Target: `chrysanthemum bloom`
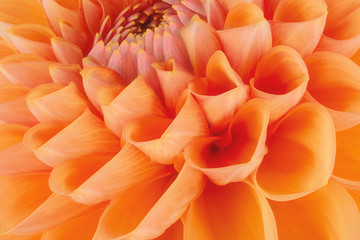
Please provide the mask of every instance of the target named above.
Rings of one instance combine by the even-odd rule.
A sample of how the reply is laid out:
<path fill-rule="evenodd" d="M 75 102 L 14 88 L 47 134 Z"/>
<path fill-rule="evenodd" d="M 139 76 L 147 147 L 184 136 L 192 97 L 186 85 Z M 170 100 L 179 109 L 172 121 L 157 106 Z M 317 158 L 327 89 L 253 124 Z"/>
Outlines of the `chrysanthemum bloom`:
<path fill-rule="evenodd" d="M 295 240 L 360 240 L 360 66 L 360 0 L 65 0 L 0 0 L 0 240 L 100 240 L 115 239 L 138 240 L 152 239 L 163 240 Z"/>

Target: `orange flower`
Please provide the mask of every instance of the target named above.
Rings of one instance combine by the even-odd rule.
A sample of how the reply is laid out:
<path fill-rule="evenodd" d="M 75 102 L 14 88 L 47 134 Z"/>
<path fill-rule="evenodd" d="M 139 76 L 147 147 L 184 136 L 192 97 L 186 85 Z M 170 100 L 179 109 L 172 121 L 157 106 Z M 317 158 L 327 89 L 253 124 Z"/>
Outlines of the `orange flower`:
<path fill-rule="evenodd" d="M 358 0 L 45 0 L 0 0 L 0 240 L 101 240 L 112 239 L 139 240 L 154 239 L 158 240 L 321 239 L 360 240 L 360 4 Z"/>

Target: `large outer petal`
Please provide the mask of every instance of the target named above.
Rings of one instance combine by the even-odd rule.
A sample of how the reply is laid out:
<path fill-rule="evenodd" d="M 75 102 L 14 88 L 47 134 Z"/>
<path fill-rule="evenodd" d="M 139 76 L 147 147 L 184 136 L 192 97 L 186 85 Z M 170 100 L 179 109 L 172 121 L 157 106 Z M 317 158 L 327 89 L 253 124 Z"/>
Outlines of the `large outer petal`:
<path fill-rule="evenodd" d="M 280 202 L 270 201 L 270 205 L 273 210 L 278 228 L 279 236 L 280 239 L 292 239 L 296 240 L 311 239 L 327 239 L 331 240 L 344 239 L 360 239 L 360 216 L 354 201 L 344 188 L 334 181 L 330 181 L 328 185 L 309 195 L 292 201 Z"/>
<path fill-rule="evenodd" d="M 330 177 L 334 167 L 335 153 L 336 148 L 335 144 L 335 130 L 330 116 L 326 109 L 315 103 L 304 103 L 296 107 L 287 114 L 279 123 L 274 133 L 268 140 L 267 145 L 269 149 L 268 153 L 264 158 L 262 163 L 254 175 L 253 174 L 255 183 L 268 198 L 281 201 L 285 201 L 298 198 L 310 193 L 326 185 Z"/>
<path fill-rule="evenodd" d="M 273 214 L 267 201 L 251 184 L 246 182 L 232 183 L 225 186 L 218 186 L 208 182 L 208 183 L 203 193 L 198 199 L 191 203 L 189 208 L 183 219 L 184 223 L 184 240 L 214 240 L 223 239 L 221 240 L 256 239 L 273 240 L 277 239 L 277 233 L 275 220 Z"/>

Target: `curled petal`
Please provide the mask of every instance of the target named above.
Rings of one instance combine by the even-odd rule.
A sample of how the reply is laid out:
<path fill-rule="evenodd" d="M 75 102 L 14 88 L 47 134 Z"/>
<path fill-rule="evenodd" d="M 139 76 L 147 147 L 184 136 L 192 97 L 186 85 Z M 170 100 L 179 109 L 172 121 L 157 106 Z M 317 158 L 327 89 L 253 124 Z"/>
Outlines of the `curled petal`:
<path fill-rule="evenodd" d="M 57 60 L 61 63 L 68 64 L 77 64 L 81 65 L 82 63 L 83 54 L 81 48 L 76 45 L 65 40 L 61 38 L 56 37 L 51 39 L 51 45 L 52 47 Z"/>
<path fill-rule="evenodd" d="M 84 93 L 84 89 L 82 79 L 80 72 L 81 70 L 80 66 L 76 64 L 72 65 L 62 64 L 54 64 L 49 67 L 49 71 L 53 82 L 65 85 L 67 85 L 72 82 L 76 85 L 79 90 Z"/>
<path fill-rule="evenodd" d="M 120 145 L 120 140 L 114 135 L 104 126 L 103 122 L 94 115 L 89 110 L 85 110 L 83 114 L 79 116 L 76 120 L 64 128 L 64 125 L 58 122 L 40 123 L 28 131 L 24 137 L 24 144 L 36 154 L 39 159 L 50 166 L 55 166 L 60 163 L 68 160 L 90 154 L 101 153 L 109 153 L 119 151 Z"/>
<path fill-rule="evenodd" d="M 329 111 L 334 121 L 336 130 L 342 130 L 356 125 L 360 123 L 360 67 L 349 59 L 339 54 L 330 52 L 316 52 L 305 58 L 305 62 L 308 68 L 310 79 L 308 85 L 306 98 L 312 101 L 315 101 L 325 106 Z"/>
<path fill-rule="evenodd" d="M 81 115 L 88 106 L 88 102 L 82 94 L 77 88 L 75 84 L 71 83 L 67 86 L 60 84 L 53 83 L 49 84 L 43 84 L 35 88 L 28 94 L 27 99 L 27 104 L 30 110 L 34 115 L 40 122 L 54 121 L 71 122 Z"/>
<path fill-rule="evenodd" d="M 115 197 L 138 184 L 143 184 L 171 174 L 172 170 L 170 167 L 151 162 L 149 158 L 139 150 L 130 144 L 126 144 L 120 152 L 80 186 L 75 191 L 71 193 L 71 197 L 76 201 L 86 204 L 92 204 L 111 199 Z"/>
<path fill-rule="evenodd" d="M 165 110 L 160 100 L 150 86 L 145 81 L 141 75 L 116 95 L 116 93 L 112 98 L 108 91 L 110 89 L 104 89 L 98 93 L 98 99 L 103 113 L 106 126 L 117 135 L 120 137 L 125 124 L 139 118 L 146 116 L 165 116 Z"/>
<path fill-rule="evenodd" d="M 319 239 L 356 239 L 360 238 L 360 228 L 358 227 L 360 223 L 360 216 L 355 203 L 349 193 L 341 186 L 334 181 L 330 181 L 328 185 L 313 193 L 301 198 L 291 201 L 282 202 L 270 201 L 270 205 L 274 213 L 278 229 L 280 239 L 295 239 L 293 240 L 311 239 L 315 236 Z"/>
<path fill-rule="evenodd" d="M 0 119 L 5 122 L 12 123 L 22 124 L 28 126 L 32 126 L 38 123 L 38 121 L 33 115 L 30 111 L 26 103 L 26 96 L 30 90 L 30 88 L 23 85 L 13 84 L 7 85 L 0 85 Z"/>
<path fill-rule="evenodd" d="M 336 145 L 335 140 L 335 130 L 330 116 L 326 109 L 315 103 L 305 103 L 299 105 L 293 109 L 281 120 L 276 129 L 274 134 L 268 140 L 267 145 L 269 150 L 262 163 L 254 175 L 255 183 L 268 198 L 280 201 L 285 201 L 295 199 L 308 194 L 326 185 L 330 177 L 334 167 Z"/>
<path fill-rule="evenodd" d="M 4 58 L 0 60 L 0 71 L 7 79 L 13 83 L 18 84 L 22 84 L 30 87 L 34 87 L 43 83 L 48 83 L 53 82 L 49 73 L 49 67 L 53 62 L 42 60 L 42 58 L 34 55 L 20 54 L 15 54 Z"/>
<path fill-rule="evenodd" d="M 253 4 L 247 3 L 242 3 L 231 9 L 227 16 L 225 23 L 225 30 L 217 31 L 224 49 L 224 51 L 231 65 L 237 73 L 238 73 L 245 83 L 248 83 L 249 79 L 254 75 L 256 65 L 263 54 L 271 48 L 272 42 L 270 25 L 263 16 L 262 10 Z"/>
<path fill-rule="evenodd" d="M 284 45 L 292 47 L 299 52 L 301 56 L 307 56 L 313 51 L 319 42 L 323 32 L 325 25 L 327 13 L 327 7 L 325 1 L 321 0 L 310 1 L 302 0 L 293 0 L 289 1 L 281 1 L 275 12 L 274 20 L 270 22 L 272 30 L 273 45 Z"/>
<path fill-rule="evenodd" d="M 0 39 L 0 59 L 13 54 L 17 53 L 17 50 L 8 42 L 2 39 Z"/>
<path fill-rule="evenodd" d="M 208 24 L 202 20 L 196 15 L 194 15 L 191 20 L 189 24 L 184 27 L 180 32 L 180 36 L 181 36 L 184 42 L 192 65 L 194 70 L 195 75 L 200 76 L 205 76 L 206 72 L 204 67 L 214 52 L 221 49 L 221 44 L 219 38 L 216 33 L 215 29 L 214 29 Z"/>
<path fill-rule="evenodd" d="M 84 14 L 87 25 L 88 29 L 89 27 L 90 32 L 93 36 L 99 31 L 101 22 L 104 20 L 105 16 L 104 17 L 105 11 L 101 0 L 94 0 L 96 1 L 90 0 L 83 0 L 82 2 L 84 10 Z"/>
<path fill-rule="evenodd" d="M 130 123 L 124 128 L 123 137 L 126 141 L 134 145 L 150 157 L 152 161 L 164 164 L 171 164 L 176 156 L 184 149 L 184 147 L 196 137 L 208 134 L 208 126 L 200 107 L 192 96 L 189 94 L 187 99 L 181 110 L 174 119 L 154 117 L 141 118 Z"/>
<path fill-rule="evenodd" d="M 223 28 L 225 21 L 226 16 L 226 12 L 224 8 L 222 7 L 221 2 L 222 1 L 214 0 L 201 0 L 205 10 L 208 22 L 211 25 L 217 30 L 219 30 Z"/>
<path fill-rule="evenodd" d="M 271 122 L 272 122 L 278 119 L 290 109 L 299 103 L 305 92 L 309 79 L 307 68 L 302 58 L 296 50 L 286 46 L 276 46 L 264 55 L 257 66 L 254 78 L 250 80 L 251 92 L 251 96 L 262 98 L 268 100 L 270 106 L 271 116 Z"/>
<path fill-rule="evenodd" d="M 269 119 L 269 112 L 264 101 L 258 99 L 254 99 L 241 106 L 231 122 L 228 135 L 222 138 L 218 137 L 206 137 L 198 138 L 191 142 L 185 149 L 185 159 L 193 168 L 198 169 L 208 176 L 213 182 L 219 185 L 224 185 L 233 182 L 241 181 L 247 177 L 254 169 L 258 167 L 267 151 L 265 144 L 267 127 Z M 252 116 L 250 119 L 248 116 Z"/>
<path fill-rule="evenodd" d="M 21 141 L 22 141 L 23 136 L 29 128 L 25 126 L 17 124 L 1 124 L 0 126 L 0 130 L 2 138 L 0 140 L 0 149 L 2 150 L 7 148 Z"/>
<path fill-rule="evenodd" d="M 246 240 L 255 239 L 273 240 L 278 239 L 277 234 L 275 219 L 267 200 L 254 188 L 252 184 L 245 182 L 231 183 L 225 186 L 217 186 L 209 181 L 202 195 L 191 204 L 183 219 L 184 223 L 184 239 L 187 240 L 195 239 L 199 240 L 218 239 L 242 239 Z"/>
<path fill-rule="evenodd" d="M 157 240 L 166 240 L 170 239 L 175 240 L 183 240 L 183 225 L 181 221 L 179 220 L 175 223 L 164 232 L 160 237 L 154 239 Z M 1 238 L 0 240 L 2 240 Z"/>

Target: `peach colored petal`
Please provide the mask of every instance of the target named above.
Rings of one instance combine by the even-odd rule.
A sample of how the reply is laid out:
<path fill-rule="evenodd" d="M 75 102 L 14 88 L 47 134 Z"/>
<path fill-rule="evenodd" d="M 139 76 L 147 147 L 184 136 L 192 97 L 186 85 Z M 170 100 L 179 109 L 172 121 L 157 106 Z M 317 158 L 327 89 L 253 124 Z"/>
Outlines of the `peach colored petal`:
<path fill-rule="evenodd" d="M 14 54 L 1 59 L 0 62 L 0 71 L 7 79 L 13 83 L 18 84 L 22 84 L 30 87 L 34 87 L 43 83 L 48 83 L 53 82 L 49 73 L 49 66 L 53 63 L 49 61 L 42 60 L 42 58 L 34 55 L 20 54 Z"/>
<path fill-rule="evenodd" d="M 89 52 L 87 57 L 91 57 L 97 60 L 100 64 L 105 66 L 107 63 L 105 47 L 105 45 L 103 41 L 100 41 L 94 46 L 93 47 L 90 52 Z"/>
<path fill-rule="evenodd" d="M 249 79 L 254 75 L 256 65 L 263 54 L 271 48 L 272 43 L 270 26 L 263 16 L 262 10 L 253 4 L 247 3 L 242 3 L 231 9 L 227 16 L 225 23 L 225 30 L 217 31 L 224 49 L 224 51 L 231 65 L 237 73 L 238 73 L 245 83 L 248 83 Z M 248 24 L 249 18 L 255 23 Z M 252 16 L 246 18 L 241 16 Z"/>
<path fill-rule="evenodd" d="M 55 56 L 51 46 L 50 39 L 55 36 L 55 33 L 49 28 L 45 26 L 38 24 L 20 24 L 10 28 L 7 32 L 9 37 L 11 41 L 19 52 L 32 54 L 40 56 L 48 60 L 55 60 Z"/>
<path fill-rule="evenodd" d="M 66 196 L 60 195 L 53 193 L 34 211 L 25 219 L 7 232 L 14 234 L 30 234 L 42 232 L 52 228 L 86 212 L 93 211 L 93 209 L 99 207 L 99 206 L 89 206 L 77 203 L 73 201 L 70 197 Z M 100 206 L 105 205 L 105 203 Z"/>
<path fill-rule="evenodd" d="M 226 11 L 218 0 L 201 0 L 205 10 L 208 22 L 211 25 L 217 30 L 223 29 L 223 28 L 225 21 L 226 15 Z"/>
<path fill-rule="evenodd" d="M 81 68 L 80 66 L 76 64 L 72 65 L 62 64 L 52 64 L 54 65 L 50 65 L 49 70 L 53 82 L 65 85 L 67 85 L 72 82 L 73 82 L 82 93 L 84 93 L 84 88 L 83 86 L 81 74 L 80 75 Z"/>
<path fill-rule="evenodd" d="M 17 50 L 8 42 L 4 40 L 0 39 L 0 59 L 1 59 L 7 56 L 17 53 Z"/>
<path fill-rule="evenodd" d="M 47 181 L 49 174 L 45 173 L 41 173 L 37 174 L 20 174 L 9 176 L 0 176 L 0 192 L 1 196 L 0 201 L 1 208 L 0 209 L 0 232 L 2 233 L 6 232 L 27 217 L 38 208 L 38 206 L 50 196 L 51 192 L 47 185 Z"/>
<path fill-rule="evenodd" d="M 81 115 L 88 106 L 90 105 L 86 99 L 82 94 L 77 88 L 75 84 L 71 82 L 69 85 L 65 86 L 61 84 L 53 83 L 47 84 L 43 84 L 35 88 L 28 94 L 27 99 L 27 104 L 30 110 L 33 114 L 40 122 L 55 121 L 59 121 L 67 123 L 71 122 Z"/>
<path fill-rule="evenodd" d="M 117 87 L 118 86 L 125 85 L 123 78 L 116 72 L 111 69 L 105 67 L 99 66 L 95 66 L 82 69 L 81 74 L 83 79 L 83 83 L 86 94 L 90 101 L 99 112 L 102 111 L 97 99 L 97 95 L 101 88 L 109 86 Z"/>
<path fill-rule="evenodd" d="M 198 14 L 204 17 L 206 17 L 206 13 L 204 8 L 201 2 L 200 1 L 186 0 L 182 0 L 181 3 L 183 5 L 194 12 L 196 14 Z"/>
<path fill-rule="evenodd" d="M 360 97 L 359 93 L 360 89 L 360 67 L 349 59 L 339 54 L 330 52 L 316 52 L 305 58 L 305 62 L 308 68 L 310 79 L 307 90 L 309 94 L 305 95 L 307 99 L 318 102 L 326 107 L 329 111 L 334 121 L 335 126 L 337 130 L 342 130 L 356 125 L 360 123 Z"/>
<path fill-rule="evenodd" d="M 27 236 L 21 235 L 11 235 L 5 234 L 7 235 L 2 235 L 0 236 L 0 240 L 41 240 L 42 234 L 30 235 L 25 235 Z"/>
<path fill-rule="evenodd" d="M 56 38 L 51 38 L 51 45 L 52 47 L 57 60 L 61 63 L 68 64 L 77 64 L 81 65 L 82 63 L 83 54 L 81 49 L 78 46 L 63 39 L 58 37 L 54 37 Z"/>
<path fill-rule="evenodd" d="M 83 0 L 82 2 L 84 10 L 84 14 L 88 29 L 90 30 L 90 32 L 93 36 L 97 33 L 100 28 L 100 23 L 104 20 L 105 16 L 105 10 L 104 8 L 101 0 Z"/>
<path fill-rule="evenodd" d="M 162 63 L 155 63 L 152 65 L 156 71 L 164 97 L 165 106 L 171 115 L 176 114 L 176 106 L 178 99 L 181 94 L 187 87 L 190 81 L 195 77 L 187 71 L 177 62 L 172 59 Z"/>
<path fill-rule="evenodd" d="M 113 132 L 120 137 L 123 129 L 126 124 L 138 118 L 146 116 L 152 116 L 165 117 L 165 110 L 161 102 L 150 86 L 146 83 L 144 78 L 140 75 L 125 88 L 116 95 L 116 93 L 112 98 L 110 95 L 108 89 L 104 89 L 98 93 L 98 98 L 104 117 L 104 121 L 107 127 Z"/>
<path fill-rule="evenodd" d="M 191 203 L 189 208 L 183 219 L 184 225 L 184 240 L 188 240 L 195 239 L 199 240 L 232 239 L 256 239 L 273 240 L 278 239 L 275 220 L 270 207 L 266 199 L 254 188 L 252 184 L 246 182 L 232 183 L 225 186 L 217 186 L 209 181 L 203 193 L 198 199 Z"/>
<path fill-rule="evenodd" d="M 360 158 L 359 160 L 360 152 L 360 124 L 346 130 L 340 131 L 336 133 L 336 141 L 337 145 L 336 154 L 335 166 L 333 174 L 336 179 L 340 181 L 349 185 L 360 186 Z"/>
<path fill-rule="evenodd" d="M 334 181 L 330 181 L 328 185 L 321 189 L 304 197 L 292 201 L 280 202 L 270 201 L 270 205 L 273 209 L 278 229 L 280 239 L 292 239 L 296 240 L 311 239 L 360 239 L 360 228 L 358 227 L 360 223 L 360 216 L 354 201 L 344 188 Z"/>
<path fill-rule="evenodd" d="M 307 68 L 302 58 L 296 50 L 286 46 L 276 46 L 266 53 L 261 59 L 257 66 L 254 78 L 250 80 L 251 92 L 251 96 L 262 98 L 268 100 L 271 113 L 270 121 L 272 122 L 278 119 L 289 110 L 296 105 L 297 105 L 302 98 L 305 92 L 309 79 Z"/>
<path fill-rule="evenodd" d="M 293 0 L 289 1 L 281 1 L 276 9 L 274 17 L 274 21 L 270 21 L 272 31 L 273 45 L 284 45 L 292 47 L 300 53 L 302 57 L 309 55 L 315 48 L 319 42 L 323 32 L 325 25 L 327 13 L 327 7 L 325 1 L 321 0 L 310 1 L 302 0 Z"/>
<path fill-rule="evenodd" d="M 126 144 L 120 152 L 72 193 L 71 196 L 75 201 L 87 204 L 92 204 L 111 199 L 115 197 L 136 185 L 140 185 L 146 182 L 151 182 L 165 176 L 170 175 L 173 171 L 170 167 L 151 162 L 149 158 L 139 150 L 130 144 Z"/>
<path fill-rule="evenodd" d="M 159 29 L 157 28 L 155 28 L 155 30 L 153 44 L 154 57 L 159 61 L 164 61 L 163 48 L 163 39 L 162 34 L 161 34 L 155 31 Z"/>
<path fill-rule="evenodd" d="M 65 40 L 78 46 L 82 49 L 83 52 L 88 52 L 91 44 L 91 42 L 88 35 L 86 33 L 76 30 L 69 24 L 62 20 L 59 20 L 59 25 L 61 32 L 61 34 Z"/>
<path fill-rule="evenodd" d="M 38 123 L 38 121 L 33 115 L 30 111 L 26 103 L 26 97 L 31 88 L 22 85 L 14 84 L 9 84 L 7 85 L 0 85 L 0 119 L 4 121 L 4 122 L 22 124 L 28 126 L 32 126 Z"/>
<path fill-rule="evenodd" d="M 258 167 L 267 151 L 265 144 L 267 126 L 269 119 L 269 112 L 266 104 L 263 100 L 255 99 L 248 102 L 239 108 L 230 125 L 229 130 L 227 135 L 223 137 L 206 137 L 198 138 L 191 142 L 185 149 L 184 158 L 192 167 L 201 171 L 211 179 L 215 183 L 219 185 L 223 185 L 233 182 L 241 181 L 246 178 L 254 169 Z M 247 116 L 253 116 L 250 118 Z"/>
<path fill-rule="evenodd" d="M 102 121 L 86 109 L 78 118 L 66 127 L 60 122 L 53 122 L 41 123 L 30 129 L 24 137 L 24 144 L 35 153 L 39 159 L 50 166 L 55 166 L 60 163 L 71 159 L 76 158 L 90 154 L 113 153 L 119 151 L 120 145 L 120 140 L 107 129 Z"/>
<path fill-rule="evenodd" d="M 208 134 L 208 126 L 205 118 L 199 106 L 191 95 L 188 95 L 187 99 L 181 110 L 174 119 L 155 117 L 147 117 L 136 120 L 126 125 L 123 132 L 123 138 L 128 142 L 134 145 L 150 157 L 152 161 L 163 164 L 169 164 L 173 163 L 174 159 L 184 148 L 188 144 L 196 137 L 200 136 L 204 136 Z"/>
<path fill-rule="evenodd" d="M 279 123 L 274 133 L 268 140 L 267 145 L 269 150 L 262 163 L 253 176 L 255 183 L 261 190 L 266 197 L 278 201 L 286 201 L 302 197 L 326 185 L 330 177 L 334 167 L 336 145 L 335 140 L 335 130 L 330 116 L 326 109 L 315 103 L 305 103 L 299 105 L 290 111 Z"/>
<path fill-rule="evenodd" d="M 221 49 L 221 44 L 219 38 L 216 33 L 215 29 L 210 25 L 200 19 L 198 15 L 194 15 L 191 20 L 190 23 L 180 30 L 180 35 L 184 42 L 192 65 L 194 70 L 195 75 L 200 76 L 205 76 L 206 72 L 204 67 L 214 52 Z"/>
<path fill-rule="evenodd" d="M 0 149 L 2 150 L 7 148 L 17 143 L 22 141 L 23 136 L 29 128 L 29 127 L 17 124 L 6 124 L 6 123 L 0 125 L 0 130 L 2 138 L 0 138 Z"/>

